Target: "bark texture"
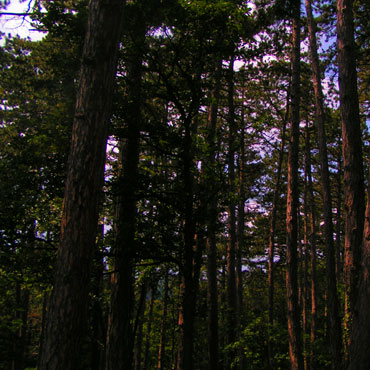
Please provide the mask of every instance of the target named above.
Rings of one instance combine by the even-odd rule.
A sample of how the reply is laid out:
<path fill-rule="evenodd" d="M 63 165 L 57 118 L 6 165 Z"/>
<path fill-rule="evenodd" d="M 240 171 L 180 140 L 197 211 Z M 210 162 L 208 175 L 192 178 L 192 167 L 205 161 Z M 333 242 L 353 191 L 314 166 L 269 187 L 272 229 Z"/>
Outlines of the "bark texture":
<path fill-rule="evenodd" d="M 227 246 L 227 344 L 230 345 L 236 341 L 237 337 L 237 296 L 236 273 L 236 203 L 234 199 L 235 189 L 235 169 L 236 129 L 234 107 L 234 73 L 233 69 L 234 63 L 234 58 L 231 57 L 227 76 L 228 94 L 228 124 L 229 128 L 228 145 L 228 172 L 229 192 L 231 196 L 228 202 L 228 238 L 229 238 Z M 236 355 L 235 350 L 230 350 L 229 353 L 228 365 L 231 366 L 231 363 Z"/>
<path fill-rule="evenodd" d="M 300 107 L 300 0 L 294 0 L 293 4 L 293 23 L 292 42 L 293 46 L 292 55 L 292 76 L 291 95 L 292 115 L 290 131 L 290 138 L 288 156 L 288 179 L 287 202 L 287 241 L 286 262 L 287 266 L 286 279 L 288 319 L 289 345 L 289 350 L 291 366 L 291 370 L 303 370 L 302 342 L 301 335 L 300 315 L 298 301 L 298 282 L 297 271 L 298 265 L 297 246 L 298 228 L 297 221 L 298 199 L 299 192 L 298 185 L 298 163 L 299 141 Z"/>
<path fill-rule="evenodd" d="M 345 242 L 344 268 L 346 291 L 346 329 L 351 339 L 351 323 L 358 294 L 358 286 L 361 258 L 361 248 L 363 236 L 364 218 L 364 182 L 362 148 L 362 143 L 357 86 L 356 60 L 355 55 L 353 13 L 353 0 L 337 0 L 337 36 L 339 79 L 340 107 L 342 126 L 342 139 L 344 194 Z"/>
<path fill-rule="evenodd" d="M 83 52 L 79 88 L 77 94 L 71 148 L 64 200 L 61 228 L 61 238 L 57 258 L 55 282 L 50 304 L 39 368 L 41 370 L 71 369 L 75 370 L 80 368 L 80 351 L 85 331 L 86 311 L 88 299 L 91 258 L 96 236 L 98 215 L 98 200 L 103 180 L 107 131 L 107 127 L 111 112 L 111 104 L 123 10 L 123 0 L 91 0 L 89 6 L 89 17 L 86 37 Z"/>
<path fill-rule="evenodd" d="M 312 11 L 311 0 L 305 0 L 309 37 L 311 63 L 314 85 L 316 116 L 316 122 L 318 134 L 320 163 L 321 191 L 323 202 L 324 231 L 327 281 L 329 332 L 331 355 L 332 361 L 331 366 L 333 370 L 340 370 L 342 367 L 342 338 L 341 323 L 338 310 L 339 304 L 336 281 L 335 246 L 333 236 L 332 207 L 328 161 L 325 127 L 324 99 L 322 90 L 319 58 L 317 49 L 316 32 L 316 25 L 313 18 Z"/>
<path fill-rule="evenodd" d="M 140 145 L 140 128 L 142 124 L 141 106 L 142 102 L 141 92 L 142 88 L 142 50 L 145 31 L 145 24 L 136 19 L 135 29 L 136 33 L 128 46 L 127 77 L 127 89 L 128 99 L 127 110 L 124 117 L 127 129 L 127 136 L 122 139 L 120 151 L 121 173 L 119 174 L 118 189 L 116 197 L 115 222 L 114 226 L 115 240 L 113 248 L 114 258 L 113 273 L 111 277 L 111 302 L 108 321 L 106 352 L 106 370 L 129 370 L 132 366 L 134 340 L 131 322 L 133 311 L 133 263 L 135 255 L 135 237 L 137 208 L 138 168 Z"/>
<path fill-rule="evenodd" d="M 286 129 L 289 111 L 289 93 L 287 93 L 287 108 L 285 117 L 283 119 L 283 124 L 280 135 L 281 139 L 277 170 L 274 189 L 273 202 L 271 212 L 270 227 L 269 244 L 268 267 L 268 325 L 269 323 L 268 332 L 268 348 L 269 366 L 270 370 L 275 370 L 274 359 L 273 339 L 274 321 L 274 289 L 275 285 L 274 268 L 275 241 L 276 237 L 276 229 L 277 213 L 279 204 L 278 204 L 281 192 L 281 177 L 285 146 Z"/>
<path fill-rule="evenodd" d="M 221 60 L 219 60 L 215 72 L 215 85 L 214 90 L 211 95 L 212 102 L 209 108 L 207 121 L 208 127 L 208 133 L 207 140 L 209 148 L 207 155 L 207 161 L 205 165 L 205 176 L 206 186 L 209 190 L 210 196 L 209 202 L 207 208 L 207 239 L 206 243 L 207 253 L 207 317 L 208 341 L 208 370 L 218 370 L 219 356 L 218 331 L 219 327 L 218 322 L 218 297 L 217 274 L 217 248 L 216 244 L 217 222 L 217 204 L 215 183 L 214 178 L 215 178 L 216 146 L 216 137 L 218 104 L 220 96 Z"/>
<path fill-rule="evenodd" d="M 370 323 L 369 319 L 370 311 L 370 204 L 369 191 L 368 196 L 364 232 L 362 270 L 359 286 L 359 292 L 355 314 L 353 318 L 353 327 L 351 339 L 351 343 L 349 349 L 350 353 L 349 357 L 350 361 L 348 370 L 365 370 L 369 368 L 370 358 L 369 344 L 370 342 Z"/>

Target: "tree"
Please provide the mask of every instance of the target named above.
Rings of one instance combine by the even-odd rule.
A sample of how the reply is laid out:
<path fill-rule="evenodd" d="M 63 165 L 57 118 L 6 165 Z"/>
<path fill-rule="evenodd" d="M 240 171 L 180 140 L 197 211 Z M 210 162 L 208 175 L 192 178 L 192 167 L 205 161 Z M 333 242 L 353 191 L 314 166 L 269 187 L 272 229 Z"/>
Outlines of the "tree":
<path fill-rule="evenodd" d="M 311 0 L 305 0 L 307 19 L 309 34 L 311 65 L 314 85 L 316 116 L 316 121 L 318 133 L 320 160 L 321 182 L 323 200 L 325 248 L 327 277 L 328 310 L 329 322 L 329 333 L 331 346 L 332 360 L 332 369 L 341 369 L 342 365 L 341 343 L 342 337 L 341 324 L 339 314 L 339 304 L 337 292 L 336 277 L 335 250 L 333 237 L 332 204 L 329 175 L 326 135 L 324 126 L 325 120 L 323 95 L 321 83 L 321 77 L 318 53 L 317 50 L 316 31 L 312 11 Z"/>
<path fill-rule="evenodd" d="M 118 47 L 122 20 L 123 1 L 113 0 L 107 2 L 92 0 L 89 6 L 89 19 L 82 58 L 79 89 L 77 94 L 74 121 L 72 132 L 72 141 L 64 200 L 60 242 L 57 259 L 54 287 L 49 308 L 44 341 L 39 365 L 39 369 L 75 369 L 80 367 L 79 352 L 84 331 L 86 306 L 90 274 L 90 267 L 97 229 L 99 195 L 103 180 L 108 121 L 109 121 Z"/>
<path fill-rule="evenodd" d="M 301 338 L 300 316 L 298 302 L 298 292 L 297 269 L 298 265 L 297 256 L 298 225 L 297 222 L 298 200 L 298 161 L 299 139 L 300 107 L 300 1 L 294 1 L 293 7 L 292 42 L 293 47 L 292 52 L 292 72 L 291 95 L 291 102 L 292 106 L 291 115 L 290 138 L 288 156 L 288 179 L 287 202 L 287 262 L 286 281 L 288 313 L 289 343 L 289 351 L 292 370 L 299 370 L 303 369 L 303 364 Z"/>
<path fill-rule="evenodd" d="M 344 193 L 345 229 L 345 258 L 344 267 L 346 291 L 346 318 L 346 328 L 349 333 L 349 343 L 350 347 L 352 334 L 351 323 L 358 296 L 358 283 L 360 274 L 361 252 L 363 238 L 364 216 L 364 181 L 362 151 L 362 138 L 359 111 L 356 66 L 354 42 L 353 9 L 351 0 L 337 0 L 337 35 L 339 82 L 340 108 L 342 127 L 342 141 Z"/>

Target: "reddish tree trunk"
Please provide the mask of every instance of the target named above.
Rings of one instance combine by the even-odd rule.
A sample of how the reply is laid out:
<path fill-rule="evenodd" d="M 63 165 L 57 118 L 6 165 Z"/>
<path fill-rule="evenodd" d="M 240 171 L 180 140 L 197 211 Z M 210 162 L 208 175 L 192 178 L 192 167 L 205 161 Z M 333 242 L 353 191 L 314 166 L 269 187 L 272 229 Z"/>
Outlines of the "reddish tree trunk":
<path fill-rule="evenodd" d="M 362 148 L 362 138 L 359 111 L 359 104 L 357 88 L 357 80 L 354 37 L 353 10 L 353 0 L 337 0 L 337 36 L 339 79 L 340 107 L 342 126 L 342 138 L 344 194 L 345 242 L 344 270 L 346 290 L 346 321 L 347 330 L 351 338 L 351 322 L 358 295 L 358 282 L 360 273 L 361 251 L 364 221 L 364 182 Z"/>
<path fill-rule="evenodd" d="M 110 116 L 118 47 L 123 13 L 123 0 L 91 0 L 89 7 L 89 19 L 83 53 L 79 89 L 77 94 L 76 105 L 72 134 L 72 141 L 64 200 L 61 227 L 61 236 L 57 259 L 55 280 L 40 359 L 39 370 L 71 369 L 75 370 L 80 368 L 81 354 L 80 352 L 86 324 L 86 311 L 88 299 L 91 257 L 96 238 L 98 215 L 98 200 L 103 181 L 108 120 Z"/>
<path fill-rule="evenodd" d="M 348 370 L 366 370 L 369 368 L 370 360 L 370 353 L 369 349 L 370 339 L 370 323 L 369 319 L 370 311 L 370 194 L 368 190 L 368 197 L 365 221 L 363 248 L 362 270 L 359 285 L 359 292 L 356 307 L 356 313 L 353 317 L 353 323 L 351 339 L 349 350 L 350 352 L 349 356 L 350 360 Z"/>

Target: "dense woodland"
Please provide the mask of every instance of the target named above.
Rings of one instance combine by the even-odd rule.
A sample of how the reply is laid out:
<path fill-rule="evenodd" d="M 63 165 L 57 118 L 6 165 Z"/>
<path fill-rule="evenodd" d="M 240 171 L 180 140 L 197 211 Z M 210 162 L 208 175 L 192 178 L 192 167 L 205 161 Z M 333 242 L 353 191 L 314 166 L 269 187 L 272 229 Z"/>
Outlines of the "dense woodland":
<path fill-rule="evenodd" d="M 188 370 L 329 369 L 368 370 L 370 366 L 370 206 L 366 207 L 368 176 L 370 104 L 370 2 L 364 0 L 182 0 L 39 0 L 30 2 L 27 14 L 19 15 L 45 36 L 39 41 L 3 35 L 0 51 L 0 95 L 1 99 L 0 158 L 0 370 L 81 370 Z M 7 2 L 0 2 L 5 17 Z"/>

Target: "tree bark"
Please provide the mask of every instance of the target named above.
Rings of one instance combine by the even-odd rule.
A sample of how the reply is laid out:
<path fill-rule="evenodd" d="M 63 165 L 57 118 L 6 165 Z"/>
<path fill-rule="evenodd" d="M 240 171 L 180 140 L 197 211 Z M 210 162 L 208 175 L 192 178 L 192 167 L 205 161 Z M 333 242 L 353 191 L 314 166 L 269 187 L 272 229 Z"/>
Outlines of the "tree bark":
<path fill-rule="evenodd" d="M 41 352 L 39 370 L 75 370 L 81 367 L 81 356 L 80 351 L 85 332 L 91 260 L 97 229 L 99 194 L 103 183 L 107 129 L 110 116 L 118 47 L 123 13 L 123 0 L 91 0 L 89 6 L 89 19 L 83 53 L 79 89 L 77 95 L 74 121 L 72 131 L 72 140 L 64 199 L 61 227 L 61 236 L 57 258 L 55 281 L 49 309 L 44 343 Z"/>
<path fill-rule="evenodd" d="M 193 142 L 192 135 L 194 128 L 189 115 L 183 118 L 185 128 L 182 158 L 183 166 L 184 201 L 185 203 L 184 211 L 183 242 L 184 247 L 182 259 L 182 279 L 180 285 L 180 296 L 181 302 L 180 306 L 178 323 L 180 332 L 179 337 L 177 366 L 177 370 L 193 370 L 193 336 L 195 308 L 194 306 L 196 297 L 196 283 L 194 278 L 195 242 L 195 224 L 193 208 L 193 162 Z"/>
<path fill-rule="evenodd" d="M 157 282 L 154 282 L 156 283 L 152 285 L 151 290 L 151 296 L 149 306 L 148 318 L 148 322 L 146 336 L 145 350 L 144 361 L 144 365 L 143 370 L 149 370 L 151 365 L 150 356 L 151 333 L 152 329 L 153 314 L 154 304 L 154 299 L 157 289 Z"/>
<path fill-rule="evenodd" d="M 316 308 L 317 302 L 317 297 L 316 256 L 316 241 L 317 237 L 316 216 L 316 210 L 313 190 L 311 166 L 311 150 L 309 126 L 306 122 L 305 133 L 306 131 L 305 144 L 305 220 L 306 218 L 305 225 L 306 245 L 309 245 L 311 253 L 311 319 L 310 342 L 310 350 L 305 352 L 309 355 L 309 361 L 307 361 L 307 368 L 311 369 L 315 369 L 314 361 L 316 356 L 315 346 L 316 338 L 316 330 L 317 312 Z M 305 330 L 304 334 L 306 334 Z"/>
<path fill-rule="evenodd" d="M 228 232 L 227 255 L 227 344 L 230 345 L 234 343 L 237 339 L 236 335 L 237 323 L 237 297 L 236 274 L 236 215 L 235 192 L 235 152 L 236 130 L 234 106 L 234 73 L 233 69 L 234 65 L 234 57 L 231 57 L 227 76 L 228 94 L 228 126 L 229 130 L 228 145 L 228 178 L 230 199 L 228 201 Z M 236 355 L 235 350 L 228 350 L 228 366 L 230 367 Z"/>
<path fill-rule="evenodd" d="M 370 345 L 370 325 L 369 321 L 370 309 L 370 194 L 368 189 L 366 214 L 365 219 L 362 264 L 362 268 L 359 285 L 358 299 L 357 300 L 355 313 L 353 316 L 353 323 L 351 339 L 349 350 L 349 358 L 350 360 L 348 370 L 366 370 L 369 368 L 370 358 L 369 343 Z"/>
<path fill-rule="evenodd" d="M 351 323 L 358 294 L 358 284 L 360 273 L 361 251 L 364 223 L 364 182 L 362 148 L 362 139 L 359 110 L 359 104 L 357 88 L 356 55 L 354 40 L 353 7 L 353 0 L 337 0 L 337 35 L 339 82 L 340 107 L 342 126 L 342 139 L 344 194 L 345 240 L 344 272 L 346 289 L 345 316 L 346 329 L 349 334 L 349 347 L 352 334 Z"/>
<path fill-rule="evenodd" d="M 218 320 L 218 298 L 217 275 L 217 247 L 216 243 L 217 223 L 217 202 L 215 184 L 215 180 L 216 144 L 217 116 L 220 93 L 221 64 L 221 59 L 216 66 L 215 77 L 215 85 L 214 90 L 211 94 L 212 103 L 210 104 L 207 121 L 208 127 L 208 133 L 207 140 L 209 148 L 205 165 L 205 171 L 206 185 L 209 190 L 210 196 L 209 203 L 207 208 L 208 212 L 207 219 L 207 277 L 207 317 L 208 339 L 208 370 L 218 370 L 219 354 L 218 333 L 219 329 Z"/>
<path fill-rule="evenodd" d="M 140 128 L 142 124 L 141 108 L 142 104 L 142 73 L 143 47 L 145 32 L 145 24 L 137 17 L 135 27 L 136 33 L 129 48 L 127 65 L 128 103 L 124 118 L 127 125 L 127 136 L 121 143 L 120 162 L 122 166 L 118 181 L 119 188 L 116 198 L 115 221 L 114 229 L 115 235 L 113 250 L 114 260 L 111 281 L 111 302 L 108 320 L 106 360 L 106 370 L 129 370 L 132 366 L 134 340 L 131 322 L 134 301 L 133 292 L 133 263 L 135 252 L 135 238 L 137 207 L 137 184 L 140 147 Z"/>
<path fill-rule="evenodd" d="M 291 366 L 291 370 L 303 370 L 303 360 L 302 353 L 300 315 L 298 303 L 298 292 L 297 269 L 298 265 L 297 256 L 297 241 L 298 231 L 297 222 L 298 198 L 299 194 L 298 183 L 298 164 L 299 142 L 300 106 L 300 0 L 293 1 L 293 21 L 292 42 L 293 46 L 292 57 L 292 82 L 291 89 L 292 115 L 290 133 L 290 138 L 288 156 L 288 179 L 287 202 L 287 244 L 286 261 L 287 265 L 286 280 L 288 316 L 289 350 Z"/>
<path fill-rule="evenodd" d="M 169 286 L 168 280 L 169 274 L 168 268 L 167 270 L 166 268 L 164 286 L 162 314 L 161 324 L 160 339 L 158 354 L 158 364 L 157 366 L 158 370 L 162 370 L 166 368 L 165 366 L 166 364 L 165 357 L 166 335 L 166 327 L 167 313 Z"/>
<path fill-rule="evenodd" d="M 245 204 L 246 198 L 245 163 L 246 159 L 245 152 L 245 140 L 244 103 L 244 79 L 243 77 L 242 88 L 242 105 L 241 110 L 240 143 L 240 150 L 238 160 L 239 179 L 238 190 L 238 216 L 236 238 L 236 272 L 237 308 L 236 316 L 237 318 L 237 338 L 241 338 L 242 334 L 242 319 L 244 310 L 243 301 L 243 270 L 242 272 L 244 242 L 245 222 Z M 239 369 L 242 370 L 246 367 L 246 361 L 242 345 L 238 346 Z"/>
<path fill-rule="evenodd" d="M 327 278 L 329 333 L 331 352 L 331 366 L 333 370 L 340 370 L 342 367 L 342 338 L 341 323 L 339 315 L 339 304 L 336 281 L 335 248 L 333 236 L 332 207 L 332 200 L 331 196 L 326 139 L 325 127 L 324 100 L 322 91 L 319 59 L 317 50 L 316 31 L 312 11 L 311 0 L 305 0 L 309 36 L 311 63 L 314 86 L 316 114 L 316 122 L 318 133 L 319 150 L 320 160 L 321 188 L 323 200 L 325 249 Z"/>
<path fill-rule="evenodd" d="M 141 370 L 142 358 L 142 354 L 143 332 L 143 326 L 145 310 L 145 306 L 147 291 L 147 281 L 142 282 L 142 283 L 139 301 L 136 318 L 135 322 L 134 337 L 136 337 L 135 349 L 134 358 L 134 370 Z"/>
<path fill-rule="evenodd" d="M 273 342 L 274 318 L 274 264 L 275 242 L 276 227 L 278 204 L 281 192 L 281 176 L 285 147 L 286 125 L 287 125 L 289 110 L 289 91 L 287 97 L 286 114 L 283 121 L 283 125 L 281 129 L 280 138 L 281 136 L 280 148 L 276 176 L 274 189 L 273 202 L 271 212 L 270 226 L 269 243 L 268 268 L 268 345 L 269 366 L 270 370 L 275 370 Z"/>

